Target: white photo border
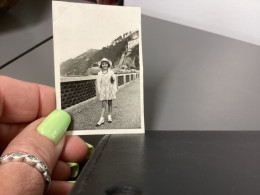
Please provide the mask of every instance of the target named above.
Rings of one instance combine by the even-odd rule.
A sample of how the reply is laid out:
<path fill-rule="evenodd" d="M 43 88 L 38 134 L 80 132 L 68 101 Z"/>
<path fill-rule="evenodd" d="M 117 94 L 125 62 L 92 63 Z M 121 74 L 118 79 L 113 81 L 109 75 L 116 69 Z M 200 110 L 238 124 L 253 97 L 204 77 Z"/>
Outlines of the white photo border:
<path fill-rule="evenodd" d="M 115 6 L 101 5 L 97 5 L 85 3 L 79 3 L 56 1 L 52 1 L 53 11 L 53 40 L 54 48 L 55 80 L 56 97 L 57 109 L 61 109 L 61 89 L 60 85 L 61 81 L 60 72 L 60 66 L 61 62 L 59 58 L 58 42 L 57 44 L 56 39 L 59 35 L 56 31 L 56 26 L 57 20 L 59 16 L 58 10 L 63 8 L 60 7 L 67 6 L 69 7 L 74 6 L 78 6 L 82 7 L 82 10 L 86 9 L 86 6 L 94 6 L 96 10 L 99 6 L 101 9 L 105 6 L 113 11 L 113 9 L 132 9 L 138 13 L 138 17 L 140 17 L 140 23 L 138 24 L 139 38 L 140 36 L 139 43 L 139 59 L 140 67 L 139 71 L 140 75 L 140 105 L 141 129 L 108 129 L 104 130 L 104 129 L 100 130 L 96 129 L 90 130 L 68 130 L 67 133 L 69 135 L 87 135 L 110 134 L 142 134 L 145 132 L 144 113 L 144 94 L 143 71 L 143 63 L 142 42 L 141 19 L 141 8 L 137 7 L 129 7 Z"/>

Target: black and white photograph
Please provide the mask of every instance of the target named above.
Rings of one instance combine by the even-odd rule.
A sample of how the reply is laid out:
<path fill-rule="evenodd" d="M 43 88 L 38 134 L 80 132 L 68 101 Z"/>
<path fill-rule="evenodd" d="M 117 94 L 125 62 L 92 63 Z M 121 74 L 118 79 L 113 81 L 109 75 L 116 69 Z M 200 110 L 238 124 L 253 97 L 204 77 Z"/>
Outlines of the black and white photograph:
<path fill-rule="evenodd" d="M 68 134 L 75 134 L 79 135 L 90 134 L 113 134 L 136 133 L 144 133 L 143 70 L 141 22 L 141 10 L 137 7 L 130 7 L 99 5 L 84 3 L 77 3 L 57 1 L 53 1 L 53 20 L 54 42 L 55 76 L 56 97 L 57 101 L 57 108 L 67 111 L 70 115 L 72 119 Z"/>

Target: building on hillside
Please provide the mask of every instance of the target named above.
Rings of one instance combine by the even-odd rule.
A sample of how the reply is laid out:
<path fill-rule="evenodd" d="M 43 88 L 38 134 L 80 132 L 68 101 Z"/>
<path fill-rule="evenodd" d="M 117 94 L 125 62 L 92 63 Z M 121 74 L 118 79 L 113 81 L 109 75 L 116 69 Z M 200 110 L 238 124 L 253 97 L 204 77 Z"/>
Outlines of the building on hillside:
<path fill-rule="evenodd" d="M 139 44 L 139 34 L 137 30 L 136 32 L 135 32 L 131 35 L 131 39 L 132 40 L 128 41 L 128 45 L 126 47 L 126 52 L 132 51 L 132 50 L 135 46 Z"/>

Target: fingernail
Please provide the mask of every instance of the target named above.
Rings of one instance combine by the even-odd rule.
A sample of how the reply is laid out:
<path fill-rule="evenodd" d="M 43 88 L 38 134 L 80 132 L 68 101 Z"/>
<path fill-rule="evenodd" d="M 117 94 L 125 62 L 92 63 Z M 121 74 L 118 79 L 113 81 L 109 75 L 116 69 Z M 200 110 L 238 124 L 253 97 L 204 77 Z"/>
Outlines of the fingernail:
<path fill-rule="evenodd" d="M 90 158 L 94 151 L 94 146 L 86 142 L 85 142 L 88 148 L 88 153 L 86 157 L 86 159 L 89 159 Z"/>
<path fill-rule="evenodd" d="M 56 145 L 60 139 L 65 133 L 71 121 L 71 119 L 68 113 L 62 110 L 55 110 L 50 114 L 48 115 L 42 123 L 38 126 L 37 131 L 41 134 L 52 140 Z"/>
<path fill-rule="evenodd" d="M 76 181 L 72 180 L 74 181 L 67 181 L 70 183 L 76 183 Z"/>
<path fill-rule="evenodd" d="M 71 178 L 73 178 L 77 177 L 77 176 L 79 172 L 79 164 L 78 163 L 68 162 L 67 163 L 71 169 Z"/>

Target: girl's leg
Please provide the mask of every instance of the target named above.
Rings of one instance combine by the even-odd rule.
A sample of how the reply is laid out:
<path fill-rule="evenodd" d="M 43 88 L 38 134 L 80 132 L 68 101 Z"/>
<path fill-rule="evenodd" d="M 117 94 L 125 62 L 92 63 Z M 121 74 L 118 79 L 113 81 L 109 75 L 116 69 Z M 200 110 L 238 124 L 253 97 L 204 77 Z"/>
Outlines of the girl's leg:
<path fill-rule="evenodd" d="M 111 117 L 112 113 L 112 100 L 108 100 L 108 122 L 111 123 L 112 121 L 112 115 Z"/>
<path fill-rule="evenodd" d="M 97 124 L 95 125 L 98 126 L 102 126 L 100 125 L 104 124 L 104 115 L 106 107 L 107 101 L 106 100 L 102 100 L 102 105 L 101 116 Z"/>
<path fill-rule="evenodd" d="M 102 104 L 101 117 L 105 118 L 104 117 L 104 114 L 106 109 L 107 101 L 108 100 L 102 100 Z"/>
<path fill-rule="evenodd" d="M 111 115 L 112 113 L 112 100 L 108 100 L 108 114 Z"/>

